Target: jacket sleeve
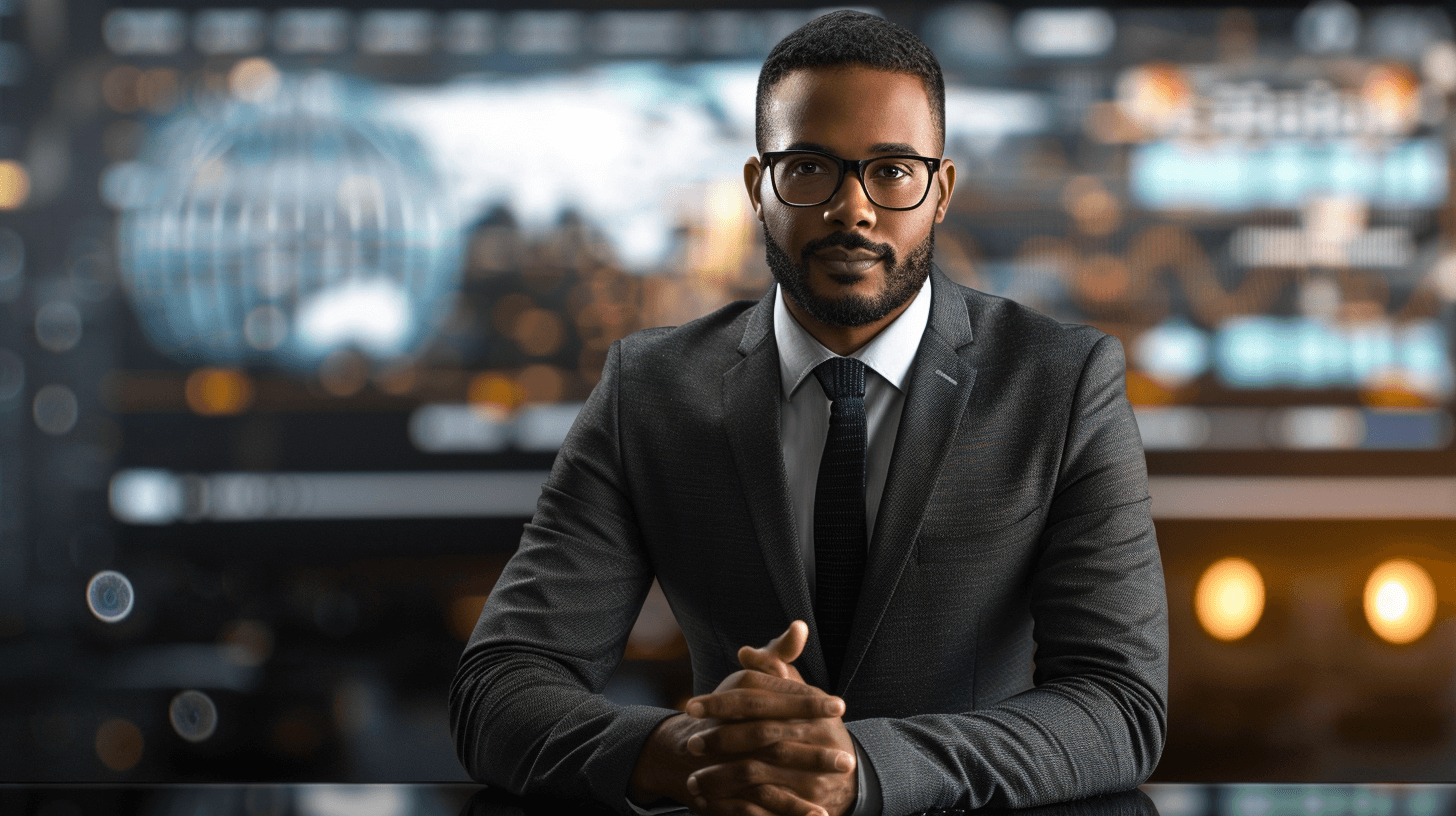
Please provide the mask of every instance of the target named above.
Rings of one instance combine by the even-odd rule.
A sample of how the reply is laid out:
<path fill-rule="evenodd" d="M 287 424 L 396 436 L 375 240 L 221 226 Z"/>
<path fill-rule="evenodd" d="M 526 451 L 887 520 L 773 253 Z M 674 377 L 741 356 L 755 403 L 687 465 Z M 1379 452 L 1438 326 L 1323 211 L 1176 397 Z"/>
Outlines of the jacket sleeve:
<path fill-rule="evenodd" d="M 1167 664 L 1167 605 L 1161 563 L 1150 512 L 1145 462 L 1136 423 L 1125 395 L 1125 372 L 1121 344 L 1105 336 L 1092 345 L 1077 385 L 1057 480 L 1029 589 L 1035 651 L 1034 687 L 990 707 L 969 712 L 868 719 L 847 723 L 877 769 L 886 816 L 895 816 L 940 807 L 1027 807 L 1131 788 L 1144 782 L 1158 762 L 1166 734 Z"/>
<path fill-rule="evenodd" d="M 561 449 L 517 550 L 490 594 L 458 666 L 448 697 L 456 753 L 474 779 L 518 793 L 534 792 L 613 803 L 630 814 L 625 794 L 641 747 L 655 726 L 674 711 L 647 706 L 623 706 L 608 701 L 600 693 L 617 664 L 653 577 L 631 507 L 621 459 L 618 414 L 621 368 L 620 342 L 612 346 L 602 378 L 587 401 Z"/>

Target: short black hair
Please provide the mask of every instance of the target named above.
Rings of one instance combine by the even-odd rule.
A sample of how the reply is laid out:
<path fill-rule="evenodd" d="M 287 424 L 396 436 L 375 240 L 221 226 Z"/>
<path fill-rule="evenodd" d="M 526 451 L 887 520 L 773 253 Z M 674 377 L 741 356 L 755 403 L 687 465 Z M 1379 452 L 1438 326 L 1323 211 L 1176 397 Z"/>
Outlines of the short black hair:
<path fill-rule="evenodd" d="M 872 14 L 849 10 L 841 10 L 819 16 L 788 35 L 771 50 L 762 67 L 757 85 L 755 135 L 757 150 L 763 152 L 768 125 L 766 114 L 770 93 L 776 84 L 789 74 L 799 69 L 854 65 L 919 77 L 925 89 L 942 151 L 945 143 L 945 86 L 941 68 L 932 51 L 908 29 Z"/>

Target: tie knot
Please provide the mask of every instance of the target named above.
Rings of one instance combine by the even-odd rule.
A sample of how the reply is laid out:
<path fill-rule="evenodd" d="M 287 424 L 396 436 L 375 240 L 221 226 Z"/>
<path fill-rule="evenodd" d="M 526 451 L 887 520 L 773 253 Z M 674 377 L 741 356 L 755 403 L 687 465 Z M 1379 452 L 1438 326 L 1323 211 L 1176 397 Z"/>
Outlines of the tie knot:
<path fill-rule="evenodd" d="M 825 361 L 814 369 L 814 373 L 826 395 L 832 402 L 844 398 L 863 399 L 865 394 L 865 366 L 859 359 L 847 357 L 836 357 Z"/>

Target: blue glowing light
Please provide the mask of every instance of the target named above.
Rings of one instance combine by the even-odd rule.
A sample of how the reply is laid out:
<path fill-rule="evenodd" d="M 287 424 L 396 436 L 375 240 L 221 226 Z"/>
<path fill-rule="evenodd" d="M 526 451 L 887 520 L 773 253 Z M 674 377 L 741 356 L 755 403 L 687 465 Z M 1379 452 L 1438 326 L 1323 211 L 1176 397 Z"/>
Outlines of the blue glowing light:
<path fill-rule="evenodd" d="M 1152 328 L 1139 337 L 1134 347 L 1134 354 L 1139 367 L 1149 375 L 1170 386 L 1175 386 L 1196 378 L 1208 368 L 1210 357 L 1208 337 L 1204 332 L 1180 320 L 1170 320 Z"/>
<path fill-rule="evenodd" d="M 1452 384 L 1452 366 L 1443 331 L 1433 322 L 1415 322 L 1402 327 L 1382 322 L 1341 327 L 1306 318 L 1282 318 L 1259 316 L 1235 319 L 1221 327 L 1215 339 L 1215 358 L 1220 376 L 1234 387 L 1356 387 L 1395 373 L 1403 381 L 1431 393 L 1448 394 Z"/>
<path fill-rule="evenodd" d="M 89 609 L 99 619 L 107 623 L 116 623 L 126 618 L 132 612 L 134 601 L 134 593 L 130 581 L 121 573 L 108 570 L 96 574 L 89 582 L 87 588 L 87 600 Z"/>
<path fill-rule="evenodd" d="M 1437 207 L 1443 204 L 1449 188 L 1446 152 L 1438 140 L 1420 139 L 1401 142 L 1382 151 L 1354 141 L 1319 143 L 1286 140 L 1271 142 L 1257 147 L 1226 141 L 1207 146 L 1165 140 L 1136 146 L 1131 155 L 1129 175 L 1130 192 L 1140 204 L 1154 210 L 1187 208 L 1220 211 L 1239 211 L 1260 208 L 1298 209 L 1311 196 L 1357 197 L 1380 207 Z"/>
<path fill-rule="evenodd" d="M 226 362 L 270 361 L 309 366 L 336 349 L 352 347 L 379 359 L 410 353 L 430 337 L 452 302 L 460 274 L 460 227 L 449 202 L 415 137 L 371 118 L 368 97 L 329 75 L 285 79 L 267 103 L 229 102 L 219 111 L 180 114 L 156 133 L 142 161 L 106 176 L 103 192 L 125 211 L 120 232 L 120 254 L 127 291 L 151 340 L 162 350 L 184 359 Z"/>
<path fill-rule="evenodd" d="M 202 742 L 212 736 L 216 729 L 218 721 L 218 713 L 214 702 L 206 693 L 196 690 L 185 690 L 176 695 L 172 700 L 169 707 L 169 719 L 175 732 L 184 739 L 190 742 Z"/>

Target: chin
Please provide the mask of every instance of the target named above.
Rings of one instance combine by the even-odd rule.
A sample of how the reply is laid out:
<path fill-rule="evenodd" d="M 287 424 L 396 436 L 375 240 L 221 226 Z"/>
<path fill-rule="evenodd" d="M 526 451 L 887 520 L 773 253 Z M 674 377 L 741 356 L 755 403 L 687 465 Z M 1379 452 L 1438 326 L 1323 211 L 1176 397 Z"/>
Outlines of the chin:
<path fill-rule="evenodd" d="M 885 317 L 914 297 L 930 272 L 934 230 L 899 264 L 887 263 L 885 259 L 861 272 L 832 272 L 808 257 L 797 263 L 782 249 L 766 225 L 763 230 L 766 248 L 766 260 L 775 280 L 783 287 L 786 295 L 813 319 L 826 325 L 848 327 L 868 325 Z"/>
<path fill-rule="evenodd" d="M 869 278 L 863 274 L 849 273 L 833 273 L 826 276 L 841 287 L 860 287 L 863 285 L 868 285 Z"/>

